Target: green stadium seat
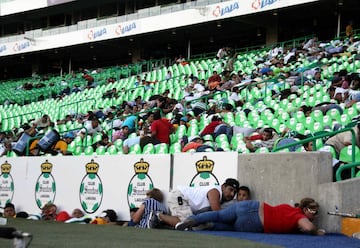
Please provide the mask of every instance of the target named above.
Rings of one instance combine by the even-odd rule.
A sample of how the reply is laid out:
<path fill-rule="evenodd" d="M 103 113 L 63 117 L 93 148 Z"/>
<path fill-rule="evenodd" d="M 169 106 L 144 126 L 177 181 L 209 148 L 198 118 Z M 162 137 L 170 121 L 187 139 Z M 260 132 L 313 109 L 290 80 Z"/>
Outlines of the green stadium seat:
<path fill-rule="evenodd" d="M 97 155 L 104 155 L 106 151 L 106 147 L 104 146 L 98 146 L 95 151 Z"/>
<path fill-rule="evenodd" d="M 154 154 L 155 152 L 154 145 L 151 143 L 147 144 L 146 144 L 143 149 L 142 152 L 142 154 Z"/>
<path fill-rule="evenodd" d="M 171 144 L 169 149 L 169 153 L 172 154 L 176 153 L 180 153 L 182 149 L 181 146 L 181 144 L 176 142 L 176 143 Z"/>
<path fill-rule="evenodd" d="M 86 148 L 85 146 L 84 153 L 86 155 L 93 155 L 94 154 L 94 150 L 92 146 L 87 146 Z"/>
<path fill-rule="evenodd" d="M 139 144 L 134 144 L 136 145 L 131 146 L 129 150 L 129 154 L 141 154 L 142 152 L 141 148 Z"/>
<path fill-rule="evenodd" d="M 116 146 L 114 145 L 109 146 L 106 150 L 110 155 L 114 155 L 118 154 L 118 151 Z"/>
<path fill-rule="evenodd" d="M 155 147 L 155 153 L 158 154 L 168 154 L 169 150 L 168 152 L 169 148 L 169 145 L 165 143 L 160 143 L 162 144 L 157 144 Z"/>
<path fill-rule="evenodd" d="M 341 150 L 339 156 L 339 160 L 343 162 L 350 163 L 352 162 L 352 146 L 350 145 L 348 146 L 347 146 L 342 149 Z M 354 147 L 355 147 L 354 151 L 355 155 L 355 161 L 353 162 L 357 162 L 360 161 L 360 148 L 355 145 Z"/>

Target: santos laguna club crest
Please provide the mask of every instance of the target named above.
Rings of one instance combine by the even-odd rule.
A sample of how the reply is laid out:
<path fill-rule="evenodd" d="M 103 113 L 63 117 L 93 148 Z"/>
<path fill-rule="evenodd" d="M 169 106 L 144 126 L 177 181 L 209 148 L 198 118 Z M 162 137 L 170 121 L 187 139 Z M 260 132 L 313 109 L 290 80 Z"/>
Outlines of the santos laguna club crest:
<path fill-rule="evenodd" d="M 91 162 L 87 163 L 85 167 L 86 167 L 86 173 L 87 173 L 84 177 L 81 182 L 80 189 L 80 199 L 81 205 L 83 209 L 86 213 L 93 213 L 97 211 L 101 204 L 103 196 L 103 185 L 97 173 L 99 169 L 99 164 L 92 159 Z"/>
<path fill-rule="evenodd" d="M 1 166 L 0 185 L 0 208 L 4 208 L 6 203 L 11 202 L 14 194 L 14 184 L 13 179 L 10 173 L 11 169 L 11 165 L 6 161 Z"/>
<path fill-rule="evenodd" d="M 191 181 L 190 186 L 193 187 L 202 186 L 219 185 L 219 182 L 215 175 L 212 173 L 214 166 L 214 161 L 210 160 L 207 159 L 207 156 L 204 156 L 203 159 L 196 162 L 196 167 L 197 173 L 193 178 Z"/>
<path fill-rule="evenodd" d="M 153 184 L 152 180 L 147 173 L 148 173 L 149 167 L 149 163 L 145 162 L 141 157 L 140 161 L 134 164 L 135 175 L 132 177 L 128 186 L 128 204 L 130 208 L 138 207 L 143 203 L 146 198 L 146 192 L 153 188 Z"/>
<path fill-rule="evenodd" d="M 41 209 L 45 204 L 54 202 L 56 191 L 56 184 L 54 179 L 51 173 L 53 165 L 46 160 L 45 162 L 41 164 L 41 174 L 37 180 L 36 182 L 35 191 L 35 198 L 37 206 Z"/>

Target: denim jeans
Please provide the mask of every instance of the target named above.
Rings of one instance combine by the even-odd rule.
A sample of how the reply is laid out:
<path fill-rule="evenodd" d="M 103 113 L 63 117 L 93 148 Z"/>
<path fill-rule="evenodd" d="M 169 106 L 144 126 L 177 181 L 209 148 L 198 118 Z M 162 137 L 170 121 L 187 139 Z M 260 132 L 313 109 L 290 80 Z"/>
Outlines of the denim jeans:
<path fill-rule="evenodd" d="M 190 219 L 195 220 L 199 224 L 210 222 L 214 222 L 214 230 L 223 230 L 230 231 L 230 230 L 242 232 L 263 232 L 263 226 L 258 215 L 259 207 L 260 202 L 256 201 L 240 201 L 235 203 L 224 209 L 217 211 L 211 211 L 191 216 Z"/>

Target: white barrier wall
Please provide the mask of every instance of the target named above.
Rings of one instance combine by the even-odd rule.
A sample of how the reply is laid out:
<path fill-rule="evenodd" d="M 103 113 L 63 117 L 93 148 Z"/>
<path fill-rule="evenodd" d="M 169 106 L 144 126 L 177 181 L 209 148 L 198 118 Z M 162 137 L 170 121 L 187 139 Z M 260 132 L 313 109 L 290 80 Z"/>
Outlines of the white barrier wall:
<path fill-rule="evenodd" d="M 360 179 L 345 180 L 339 183 L 332 183 L 332 163 L 331 154 L 322 152 L 298 153 L 239 154 L 232 152 L 213 152 L 209 153 L 177 153 L 173 155 L 121 155 L 34 157 L 0 158 L 1 171 L 0 178 L 0 208 L 8 201 L 14 202 L 17 211 L 26 211 L 30 213 L 40 213 L 40 207 L 48 201 L 53 202 L 62 210 L 70 212 L 75 208 L 81 208 L 92 216 L 95 216 L 105 209 L 111 208 L 117 211 L 120 219 L 129 219 L 129 206 L 139 206 L 145 197 L 146 191 L 153 187 L 159 188 L 165 192 L 179 185 L 203 186 L 213 184 L 221 184 L 230 177 L 239 179 L 241 185 L 246 185 L 250 187 L 253 199 L 267 202 L 274 205 L 282 203 L 292 204 L 307 196 L 312 197 L 319 201 L 321 209 L 319 219 L 319 225 L 331 232 L 339 232 L 341 218 L 331 218 L 326 213 L 334 210 L 335 205 L 346 211 L 358 211 L 358 204 L 357 189 L 360 185 Z"/>
<path fill-rule="evenodd" d="M 214 152 L 212 153 L 179 153 L 174 156 L 173 175 L 173 186 L 174 188 L 179 185 L 203 186 L 214 185 L 222 185 L 227 178 L 237 178 L 238 174 L 238 165 L 237 167 L 238 155 L 236 152 Z"/>
<path fill-rule="evenodd" d="M 154 187 L 162 189 L 165 194 L 174 186 L 181 185 L 204 186 L 212 184 L 221 184 L 229 177 L 236 178 L 238 174 L 238 154 L 234 152 L 219 152 L 215 153 L 181 153 L 174 155 L 114 155 L 92 156 L 61 156 L 4 158 L 0 159 L 1 168 L 0 183 L 0 207 L 4 207 L 7 202 L 14 202 L 17 211 L 26 211 L 30 213 L 38 213 L 46 203 L 53 202 L 62 210 L 70 212 L 75 208 L 81 208 L 91 216 L 95 216 L 107 208 L 116 209 L 120 219 L 129 219 L 129 207 L 138 207 L 143 201 L 146 196 L 146 191 Z"/>
<path fill-rule="evenodd" d="M 105 155 L 101 156 L 75 156 L 5 158 L 1 158 L 0 193 L 0 207 L 4 207 L 7 201 L 13 202 L 18 211 L 26 211 L 30 213 L 38 213 L 43 205 L 48 202 L 53 202 L 62 210 L 70 212 L 75 208 L 81 208 L 90 215 L 95 216 L 102 211 L 109 208 L 117 210 L 120 219 L 129 219 L 129 206 L 139 206 L 146 196 L 146 191 L 154 187 L 166 190 L 170 188 L 170 155 L 135 156 L 137 155 L 118 156 Z"/>

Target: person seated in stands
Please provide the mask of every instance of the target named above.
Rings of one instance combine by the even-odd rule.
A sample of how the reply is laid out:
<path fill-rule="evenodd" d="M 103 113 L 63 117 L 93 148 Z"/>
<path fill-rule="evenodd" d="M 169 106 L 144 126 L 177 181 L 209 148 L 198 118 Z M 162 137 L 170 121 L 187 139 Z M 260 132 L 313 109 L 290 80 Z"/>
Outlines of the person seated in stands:
<path fill-rule="evenodd" d="M 275 141 L 279 138 L 279 136 L 273 128 L 265 128 L 259 130 L 259 135 L 256 136 L 244 137 L 244 140 L 246 144 L 246 148 L 248 148 L 251 152 L 255 152 L 258 148 L 262 147 L 266 147 L 267 148 L 271 151 L 273 149 Z M 260 138 L 260 142 L 253 142 L 254 138 L 255 140 L 259 138 Z"/>
<path fill-rule="evenodd" d="M 113 88 L 112 89 L 105 92 L 102 97 L 103 99 L 108 98 L 117 98 L 118 96 L 117 90 L 115 87 Z"/>
<path fill-rule="evenodd" d="M 144 228 L 151 228 L 155 227 L 150 225 L 152 224 L 157 224 L 150 221 L 149 221 L 155 213 L 169 214 L 168 208 L 166 206 L 164 202 L 164 196 L 161 190 L 157 189 L 158 188 L 153 188 L 146 193 L 147 198 L 145 200 L 139 207 L 137 211 L 132 215 L 132 221 L 136 224 L 135 227 Z"/>
<path fill-rule="evenodd" d="M 136 130 L 136 125 L 138 118 L 136 115 L 130 115 L 128 116 L 127 116 L 123 122 L 122 121 L 121 127 L 127 126 L 129 130 L 129 134 L 135 132 Z"/>
<path fill-rule="evenodd" d="M 189 143 L 185 144 L 182 149 L 182 152 L 186 152 L 190 150 L 195 150 L 199 147 L 203 145 L 204 141 L 200 136 L 196 136 L 191 138 Z"/>
<path fill-rule="evenodd" d="M 351 76 L 349 80 L 351 80 L 350 86 L 348 91 L 345 92 L 343 96 L 343 101 L 346 105 L 345 104 L 345 108 L 349 108 L 353 105 L 360 101 L 360 79 L 358 75 L 358 74 Z"/>
<path fill-rule="evenodd" d="M 312 79 L 308 80 L 304 82 L 304 85 L 313 86 L 318 85 L 316 84 L 324 85 L 324 82 L 321 77 L 321 73 L 320 71 L 316 71 Z"/>
<path fill-rule="evenodd" d="M 317 216 L 319 211 L 319 205 L 313 198 L 303 198 L 297 206 L 291 206 L 287 204 L 283 204 L 272 206 L 265 202 L 253 201 L 239 201 L 224 209 L 217 211 L 213 211 L 202 213 L 188 217 L 185 221 L 179 223 L 175 228 L 177 230 L 182 230 L 189 229 L 202 223 L 213 222 L 213 230 L 220 230 L 244 232 L 269 233 L 303 233 L 315 235 L 325 235 L 325 229 L 318 229 L 313 223 Z"/>
<path fill-rule="evenodd" d="M 313 141 L 308 141 L 310 142 L 303 143 L 303 147 L 305 151 L 309 152 L 313 151 Z"/>
<path fill-rule="evenodd" d="M 99 147 L 101 146 L 108 147 L 112 145 L 113 144 L 110 140 L 108 135 L 103 133 L 100 141 L 96 142 L 92 145 L 93 149 L 95 150 Z"/>
<path fill-rule="evenodd" d="M 229 99 L 233 100 L 235 104 L 236 107 L 242 107 L 244 105 L 244 101 L 240 98 L 239 93 L 240 95 L 240 88 L 235 86 L 235 87 L 232 88 L 231 91 L 232 92 Z"/>
<path fill-rule="evenodd" d="M 72 155 L 72 153 L 67 150 L 68 145 L 74 140 L 75 136 L 72 132 L 69 132 L 64 134 L 62 139 L 55 141 L 55 143 L 51 144 L 46 150 L 42 150 L 42 152 L 47 153 L 54 155 L 56 155 L 60 153 L 64 155 Z M 41 148 L 37 145 L 41 139 L 35 139 L 31 144 L 29 148 L 29 153 L 34 156 L 36 156 L 40 154 L 40 152 Z"/>
<path fill-rule="evenodd" d="M 209 134 L 213 136 L 214 139 L 221 134 L 226 134 L 228 139 L 228 141 L 230 141 L 233 133 L 232 132 L 232 127 L 230 126 L 222 120 L 222 118 L 217 114 L 215 115 L 213 115 L 210 123 L 206 126 L 204 128 L 200 133 L 200 136 L 204 136 Z"/>
<path fill-rule="evenodd" d="M 236 73 L 235 75 L 234 73 L 230 75 L 230 78 L 226 81 L 222 81 L 221 85 L 217 86 L 216 90 L 222 91 L 231 90 L 232 88 L 233 87 L 240 82 L 238 77 Z"/>
<path fill-rule="evenodd" d="M 88 135 L 92 136 L 96 133 L 101 132 L 103 132 L 103 130 L 99 123 L 99 121 L 94 115 L 90 120 L 85 122 L 84 124 L 84 128 L 83 128 L 79 131 L 77 135 L 83 137 L 86 135 Z"/>
<path fill-rule="evenodd" d="M 72 116 L 69 114 L 67 115 L 66 115 L 64 119 L 60 120 L 57 120 L 57 125 L 60 125 L 65 124 L 69 122 L 72 122 L 73 120 Z"/>
<path fill-rule="evenodd" d="M 82 76 L 87 82 L 87 87 L 89 88 L 93 88 L 95 86 L 94 83 L 94 77 L 93 77 L 90 75 L 85 71 L 83 76 Z"/>
<path fill-rule="evenodd" d="M 127 139 L 129 134 L 129 130 L 128 126 L 123 126 L 119 129 L 120 128 L 113 129 L 115 130 L 112 135 L 112 140 L 111 138 L 112 142 L 113 142 L 119 139 L 123 140 L 123 141 Z"/>
<path fill-rule="evenodd" d="M 217 71 L 214 70 L 212 76 L 211 75 L 208 79 L 208 85 L 214 82 L 220 82 L 221 80 L 221 78 Z"/>
<path fill-rule="evenodd" d="M 143 101 L 141 96 L 137 96 L 134 101 L 128 101 L 127 104 L 132 107 L 134 107 L 134 106 L 138 108 L 138 111 L 135 112 L 137 112 L 141 110 L 142 109 L 145 102 Z"/>
<path fill-rule="evenodd" d="M 71 93 L 76 93 L 81 91 L 81 88 L 76 84 L 75 83 L 72 89 L 71 88 Z"/>
<path fill-rule="evenodd" d="M 339 158 L 340 151 L 344 148 L 350 145 L 352 145 L 352 134 L 349 130 L 345 132 L 341 132 L 333 136 L 326 140 L 325 145 L 327 145 L 332 146 L 335 150 L 337 154 L 337 158 Z M 355 145 L 360 148 L 360 123 L 359 123 L 354 127 L 352 129 L 355 134 Z"/>
<path fill-rule="evenodd" d="M 49 116 L 46 114 L 44 114 L 41 118 L 37 119 L 34 121 L 33 121 L 32 125 L 38 130 L 44 129 L 50 126 L 51 121 Z"/>

